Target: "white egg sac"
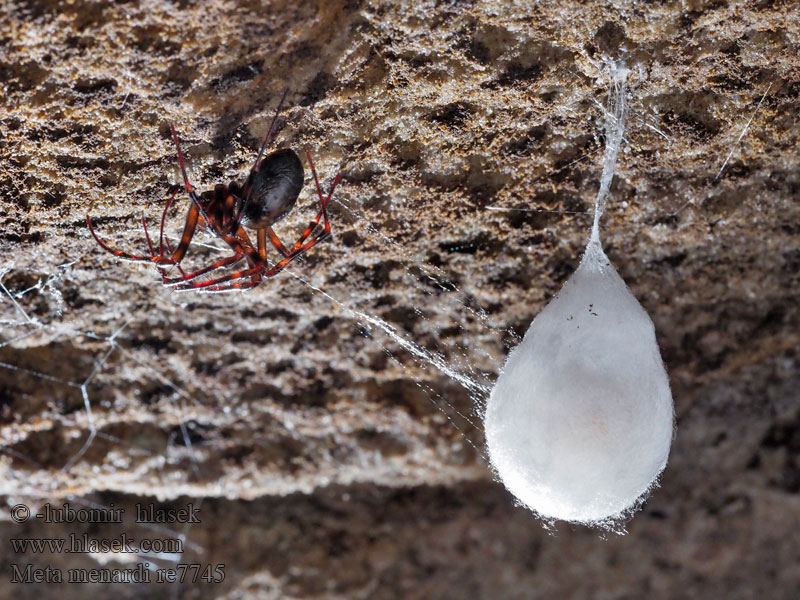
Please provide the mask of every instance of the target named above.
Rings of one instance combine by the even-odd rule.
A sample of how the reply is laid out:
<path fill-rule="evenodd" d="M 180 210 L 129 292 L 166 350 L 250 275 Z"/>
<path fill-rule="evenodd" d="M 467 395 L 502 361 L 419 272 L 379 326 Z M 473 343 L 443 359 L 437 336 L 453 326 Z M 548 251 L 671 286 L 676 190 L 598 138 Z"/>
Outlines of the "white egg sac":
<path fill-rule="evenodd" d="M 598 240 L 592 239 L 578 268 L 553 300 L 537 315 L 519 346 L 512 351 L 487 403 L 484 421 L 489 457 L 497 475 L 512 494 L 523 504 L 545 518 L 587 523 L 609 522 L 622 517 L 638 507 L 666 465 L 674 429 L 674 409 L 667 376 L 659 351 L 652 321 L 606 257 Z"/>

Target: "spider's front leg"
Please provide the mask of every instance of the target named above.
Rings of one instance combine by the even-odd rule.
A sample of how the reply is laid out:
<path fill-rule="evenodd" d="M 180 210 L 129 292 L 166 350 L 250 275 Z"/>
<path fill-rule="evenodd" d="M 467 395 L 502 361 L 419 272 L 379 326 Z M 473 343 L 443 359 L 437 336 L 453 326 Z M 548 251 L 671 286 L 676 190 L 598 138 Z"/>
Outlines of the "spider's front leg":
<path fill-rule="evenodd" d="M 165 264 L 170 265 L 177 264 L 168 257 L 160 256 L 155 255 L 151 248 L 151 256 L 145 256 L 135 255 L 111 248 L 108 244 L 101 240 L 95 231 L 90 217 L 87 213 L 87 224 L 91 234 L 100 247 L 111 254 L 121 259 L 129 262 L 151 264 Z"/>
<path fill-rule="evenodd" d="M 195 204 L 190 205 L 181 239 L 174 252 L 169 256 L 164 255 L 164 228 L 166 213 L 173 201 L 177 190 L 175 190 L 169 200 L 162 214 L 159 244 L 159 253 L 156 254 L 148 232 L 145 220 L 142 216 L 143 227 L 150 252 L 150 256 L 136 255 L 113 249 L 107 243 L 100 239 L 94 229 L 90 215 L 86 216 L 88 228 L 95 241 L 106 251 L 123 260 L 130 262 L 148 264 L 155 264 L 160 267 L 178 266 L 185 255 L 197 227 L 199 216 L 199 210 Z"/>

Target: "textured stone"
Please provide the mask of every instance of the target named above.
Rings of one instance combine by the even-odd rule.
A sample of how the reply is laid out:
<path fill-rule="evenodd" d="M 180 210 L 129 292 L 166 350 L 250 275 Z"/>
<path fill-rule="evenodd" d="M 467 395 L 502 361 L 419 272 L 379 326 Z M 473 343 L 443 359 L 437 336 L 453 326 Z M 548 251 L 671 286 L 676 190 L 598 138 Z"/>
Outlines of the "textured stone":
<path fill-rule="evenodd" d="M 0 490 L 10 503 L 91 502 L 128 508 L 151 501 L 177 507 L 202 497 L 201 523 L 190 528 L 183 562 L 226 563 L 224 584 L 92 587 L 92 597 L 271 598 L 797 598 L 800 593 L 800 404 L 798 278 L 800 264 L 798 23 L 792 2 L 349 2 L 136 2 L 7 0 L 0 8 L 0 231 L 5 285 L 33 324 L 3 294 L 0 357 Z M 346 306 L 387 320 L 407 337 L 487 385 L 495 379 L 509 347 L 579 262 L 601 171 L 601 107 L 608 91 L 598 61 L 603 54 L 624 58 L 632 69 L 629 125 L 603 226 L 605 251 L 654 321 L 676 402 L 678 432 L 661 485 L 621 537 L 561 525 L 553 536 L 490 478 L 471 393 L 288 272 L 244 295 L 177 294 L 161 287 L 156 270 L 120 262 L 96 246 L 85 225 L 88 210 L 104 240 L 132 252 L 147 252 L 139 217 L 147 214 L 152 234 L 178 172 L 168 124 L 178 128 L 197 188 L 244 178 L 285 86 L 290 90 L 288 107 L 280 117 L 277 145 L 309 150 L 327 186 L 338 168 L 344 176 L 331 210 L 334 235 L 290 269 Z M 3 521 L 2 563 L 98 567 L 92 555 L 14 556 L 6 539 L 26 535 L 164 536 L 137 526 L 17 525 Z M 277 229 L 290 241 L 315 213 L 309 177 L 296 209 Z M 52 597 L 46 585 L 14 586 L 1 577 L 0 597 Z M 99 434 L 79 458 L 89 431 L 80 386 L 101 365 L 86 388 Z M 214 254 L 198 246 L 186 264 L 204 265 Z M 86 598 L 83 586 L 63 585 L 58 597 Z M 181 228 L 180 209 L 168 224 L 173 237 Z M 106 338 L 123 326 L 113 353 Z"/>

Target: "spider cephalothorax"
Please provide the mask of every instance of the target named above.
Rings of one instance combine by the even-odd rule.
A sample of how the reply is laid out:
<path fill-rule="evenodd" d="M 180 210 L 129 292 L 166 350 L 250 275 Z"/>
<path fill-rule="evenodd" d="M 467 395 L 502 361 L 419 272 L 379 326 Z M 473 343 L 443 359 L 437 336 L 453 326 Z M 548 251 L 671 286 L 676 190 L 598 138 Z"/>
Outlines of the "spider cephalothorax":
<path fill-rule="evenodd" d="M 326 209 L 339 179 L 337 175 L 327 195 L 323 195 L 310 154 L 305 153 L 313 175 L 320 204 L 319 212 L 296 242 L 288 249 L 279 239 L 271 227 L 286 215 L 295 204 L 303 185 L 304 172 L 301 160 L 292 149 L 281 149 L 264 156 L 265 149 L 272 137 L 278 113 L 286 96 L 285 92 L 253 166 L 243 187 L 234 181 L 228 185 L 218 185 L 211 191 L 204 192 L 198 196 L 188 180 L 177 134 L 171 127 L 186 191 L 191 201 L 180 241 L 174 252 L 164 234 L 165 218 L 178 190 L 173 193 L 163 211 L 157 252 L 148 233 L 144 217 L 142 221 L 150 253 L 149 257 L 128 254 L 111 248 L 95 234 L 89 214 L 86 219 L 91 233 L 100 246 L 117 257 L 134 262 L 156 264 L 161 272 L 163 283 L 177 290 L 195 290 L 218 292 L 256 287 L 263 279 L 274 276 L 293 260 L 330 234 L 330 226 Z M 185 273 L 180 264 L 185 256 L 198 224 L 204 225 L 231 248 L 234 254 L 192 273 Z M 242 260 L 247 261 L 247 268 L 231 274 L 198 282 L 194 280 L 205 274 L 220 268 L 231 266 Z M 267 239 L 282 257 L 271 266 L 267 260 Z M 180 271 L 181 277 L 167 278 L 166 269 L 173 266 Z M 252 243 L 244 226 L 256 231 L 256 246 Z M 322 218 L 322 229 L 313 238 L 308 239 L 320 223 Z"/>

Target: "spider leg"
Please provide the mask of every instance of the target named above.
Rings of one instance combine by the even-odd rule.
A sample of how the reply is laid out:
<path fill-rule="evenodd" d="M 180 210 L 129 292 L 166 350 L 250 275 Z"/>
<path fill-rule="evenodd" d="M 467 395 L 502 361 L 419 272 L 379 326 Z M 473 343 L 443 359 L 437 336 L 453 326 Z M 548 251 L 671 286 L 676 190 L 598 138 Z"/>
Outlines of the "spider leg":
<path fill-rule="evenodd" d="M 155 258 L 156 256 L 152 242 L 147 228 L 146 221 L 144 216 L 142 216 L 141 219 L 146 239 L 152 258 Z"/>
<path fill-rule="evenodd" d="M 289 89 L 287 86 L 284 91 L 264 140 L 260 149 L 250 173 L 257 171 L 260 165 L 264 153 L 267 146 L 271 140 L 273 135 L 277 119 L 283 105 L 288 95 Z M 235 222 L 238 229 L 245 209 L 245 202 L 242 202 L 242 205 L 236 214 Z M 242 192 L 242 198 L 248 199 L 250 195 L 251 187 L 248 185 Z"/>
<path fill-rule="evenodd" d="M 260 265 L 264 265 L 266 261 L 254 247 L 247 233 L 240 225 L 234 236 L 223 236 L 223 240 L 238 254 L 242 254 L 247 260 L 250 266 L 253 267 Z"/>
<path fill-rule="evenodd" d="M 241 291 L 253 288 L 260 284 L 261 280 L 260 278 L 257 280 L 252 280 L 242 283 L 238 283 L 225 286 L 217 286 L 196 290 L 200 293 L 222 293 L 236 291 Z"/>
<path fill-rule="evenodd" d="M 167 249 L 171 255 L 172 251 L 171 245 L 168 238 L 164 238 L 164 241 L 166 245 Z M 178 269 L 182 275 L 185 275 L 185 271 L 184 271 L 179 263 L 175 263 L 175 265 Z"/>
<path fill-rule="evenodd" d="M 251 170 L 256 171 L 259 166 L 265 150 L 272 137 L 277 119 L 283 105 L 288 95 L 289 89 L 290 88 L 286 87 L 274 115 L 269 129 L 262 144 L 253 167 Z"/>
<path fill-rule="evenodd" d="M 302 246 L 305 240 L 317 225 L 320 217 L 322 216 L 322 212 L 319 212 L 315 220 L 312 220 L 297 242 L 295 243 L 292 251 L 288 250 L 271 228 L 272 227 L 267 227 L 265 232 L 269 237 L 272 244 L 281 254 L 285 258 L 293 258 L 309 248 L 306 248 L 298 253 L 298 251 Z M 320 241 L 329 234 L 323 231 L 320 240 Z M 263 252 L 266 256 L 266 251 Z"/>
<path fill-rule="evenodd" d="M 328 194 L 327 197 L 323 198 L 323 191 L 320 185 L 314 164 L 309 152 L 306 150 L 306 155 L 314 178 L 316 187 L 320 202 L 323 208 L 327 205 L 341 177 L 341 173 L 338 172 Z"/>
<path fill-rule="evenodd" d="M 220 211 L 219 220 L 221 230 L 226 233 L 235 232 L 239 227 L 239 223 L 235 220 L 236 212 L 236 202 L 235 198 L 231 193 L 223 200 L 222 210 Z"/>
<path fill-rule="evenodd" d="M 173 192 L 171 196 L 166 204 L 161 218 L 159 243 L 160 253 L 163 257 L 164 251 L 164 229 L 166 216 L 169 210 L 180 187 L 176 187 Z M 167 240 L 168 252 L 172 253 L 171 249 Z"/>
<path fill-rule="evenodd" d="M 179 163 L 183 178 L 186 191 L 191 195 L 195 194 L 193 188 L 189 182 L 185 167 L 184 160 L 181 149 L 179 141 L 174 126 L 170 123 L 170 128 L 175 145 L 178 153 Z"/>
<path fill-rule="evenodd" d="M 180 189 L 180 186 L 175 186 L 171 196 L 168 200 L 163 211 L 160 224 L 159 245 L 159 256 L 164 258 L 164 247 L 165 241 L 168 253 L 173 254 L 172 249 L 168 239 L 165 239 L 164 233 L 165 219 L 169 209 L 171 206 L 177 193 Z M 143 217 L 142 221 L 151 255 L 155 258 L 156 256 L 151 243 L 145 221 Z M 162 279 L 166 280 L 166 269 L 158 268 L 162 276 Z M 178 262 L 173 265 L 177 267 L 181 274 L 186 274 Z"/>
<path fill-rule="evenodd" d="M 327 231 L 320 232 L 314 239 L 307 242 L 291 252 L 277 263 L 271 267 L 263 270 L 261 277 L 266 278 L 270 278 L 275 276 L 286 267 L 289 263 L 322 240 L 329 234 L 329 227 Z"/>
<path fill-rule="evenodd" d="M 179 163 L 184 181 L 184 185 L 193 205 L 198 211 L 205 221 L 210 225 L 211 221 L 208 217 L 195 192 L 193 187 L 189 182 L 185 166 L 184 159 L 176 132 L 174 126 L 170 124 L 171 133 L 178 153 Z M 215 231 L 212 226 L 212 231 Z"/>
<path fill-rule="evenodd" d="M 234 264 L 246 257 L 244 254 L 235 254 L 220 260 L 211 265 L 189 274 L 183 273 L 182 277 L 170 278 L 165 278 L 163 284 L 167 286 L 177 286 L 219 268 Z"/>
<path fill-rule="evenodd" d="M 278 252 L 280 252 L 282 256 L 289 256 L 290 252 L 283 244 L 276 233 L 271 227 L 267 227 L 264 231 L 269 238 L 269 240 Z M 265 257 L 267 252 L 265 247 L 264 252 Z"/>
<path fill-rule="evenodd" d="M 192 204 L 189 208 L 181 238 L 174 252 L 173 252 L 170 260 L 175 263 L 179 263 L 184 257 L 191 241 L 195 233 L 198 223 L 200 214 L 196 204 Z"/>
<path fill-rule="evenodd" d="M 141 219 L 150 252 L 150 257 L 129 254 L 112 248 L 98 237 L 94 229 L 90 216 L 87 213 L 87 224 L 90 232 L 96 241 L 103 249 L 120 258 L 129 262 L 174 265 L 183 273 L 182 269 L 178 263 L 182 258 L 186 251 L 191 237 L 186 242 L 183 248 L 179 245 L 178 249 L 182 252 L 178 255 L 173 254 L 168 240 L 166 240 L 167 250 L 173 256 L 169 257 L 164 255 L 164 230 L 166 214 L 173 202 L 178 190 L 175 189 L 168 201 L 162 214 L 159 242 L 159 254 L 155 253 L 144 218 Z M 159 269 L 163 277 L 164 271 Z M 195 222 L 198 217 L 194 216 Z"/>
<path fill-rule="evenodd" d="M 312 246 L 326 237 L 330 234 L 330 226 L 327 214 L 327 206 L 340 179 L 341 173 L 337 174 L 331 187 L 326 197 L 323 196 L 323 192 L 318 179 L 317 173 L 309 152 L 305 152 L 314 178 L 320 203 L 321 209 L 298 240 L 294 243 L 293 252 L 304 252 Z M 321 217 L 324 217 L 324 223 L 323 230 L 311 244 L 304 245 L 305 240 L 319 223 Z"/>
<path fill-rule="evenodd" d="M 90 231 L 96 242 L 105 250 L 123 260 L 136 263 L 146 263 L 151 264 L 154 262 L 159 262 L 159 257 L 151 256 L 149 257 L 129 254 L 112 248 L 98 237 L 98 236 L 94 230 L 90 216 L 87 213 L 87 224 Z M 164 262 L 170 261 L 164 257 Z"/>
<path fill-rule="evenodd" d="M 147 228 L 145 217 L 142 215 L 142 223 L 145 234 L 146 240 L 152 256 L 154 260 L 157 258 L 165 258 L 163 255 L 163 246 L 160 250 L 161 254 L 157 257 Z M 165 285 L 168 280 L 166 276 L 167 268 L 158 266 L 158 270 L 162 277 L 162 281 Z M 173 263 L 183 275 L 186 275 L 179 263 Z M 162 227 L 161 236 L 163 241 L 163 219 L 162 222 Z"/>
<path fill-rule="evenodd" d="M 275 276 L 286 267 L 289 263 L 322 240 L 328 235 L 328 232 L 323 231 L 313 239 L 307 242 L 297 249 L 293 251 L 271 267 L 263 271 L 262 278 L 270 278 Z"/>
<path fill-rule="evenodd" d="M 263 264 L 258 266 L 207 281 L 181 284 L 174 287 L 177 291 L 198 290 L 208 289 L 211 291 L 222 291 L 216 289 L 220 284 L 239 279 L 252 278 L 260 282 L 261 275 L 264 271 Z"/>
<path fill-rule="evenodd" d="M 258 230 L 258 244 L 259 254 L 264 259 L 266 259 L 266 241 L 267 235 L 272 244 L 284 258 L 290 254 L 290 252 L 283 244 L 274 231 L 269 225 L 265 228 Z"/>
<path fill-rule="evenodd" d="M 254 249 L 249 237 L 243 228 L 239 227 L 236 236 L 222 235 L 223 240 L 229 245 L 234 252 L 232 256 L 222 259 L 211 265 L 188 275 L 179 278 L 165 279 L 164 285 L 173 286 L 175 290 L 196 289 L 208 285 L 212 285 L 229 280 L 251 277 L 258 283 L 261 279 L 258 273 L 266 268 L 266 263 Z M 246 272 L 235 273 L 228 276 L 197 283 L 187 283 L 199 276 L 219 268 L 234 264 L 243 259 L 247 260 L 249 268 Z M 241 287 L 237 283 L 235 288 Z"/>
<path fill-rule="evenodd" d="M 330 235 L 330 227 L 326 219 L 326 228 L 318 234 L 312 239 L 304 243 L 298 247 L 301 241 L 297 242 L 291 253 L 272 267 L 276 272 L 283 269 L 290 262 L 301 255 L 321 241 Z M 305 239 L 309 231 L 307 230 L 301 240 Z M 274 275 L 274 272 L 269 275 L 265 274 L 266 278 Z"/>

